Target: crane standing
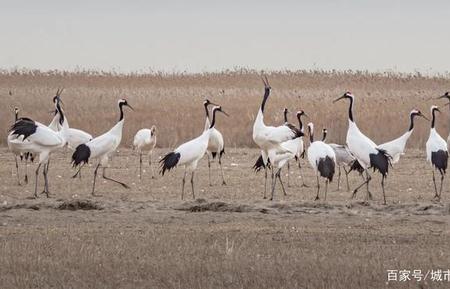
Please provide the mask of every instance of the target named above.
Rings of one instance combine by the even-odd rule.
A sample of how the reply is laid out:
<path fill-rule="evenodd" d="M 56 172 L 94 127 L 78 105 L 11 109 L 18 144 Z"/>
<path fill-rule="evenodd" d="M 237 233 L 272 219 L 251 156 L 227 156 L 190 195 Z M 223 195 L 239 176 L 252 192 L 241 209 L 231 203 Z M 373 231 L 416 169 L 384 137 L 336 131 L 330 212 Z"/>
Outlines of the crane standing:
<path fill-rule="evenodd" d="M 201 135 L 194 139 L 182 144 L 173 151 L 166 154 L 160 161 L 161 169 L 160 173 L 164 176 L 165 172 L 170 170 L 179 165 L 183 165 L 185 169 L 182 181 L 181 199 L 184 199 L 184 195 L 185 179 L 188 172 L 191 172 L 191 186 L 193 199 L 195 199 L 194 180 L 194 174 L 198 164 L 198 161 L 205 155 L 207 148 L 210 134 L 215 125 L 216 119 L 216 112 L 221 112 L 228 116 L 228 114 L 222 110 L 221 106 L 215 106 L 212 111 L 212 120 L 208 130 L 203 131 Z"/>
<path fill-rule="evenodd" d="M 126 184 L 106 176 L 106 169 L 110 155 L 115 152 L 121 141 L 124 122 L 124 116 L 123 107 L 126 106 L 133 110 L 133 109 L 125 99 L 119 99 L 118 104 L 120 114 L 118 122 L 107 132 L 99 136 L 84 144 L 78 145 L 72 155 L 72 163 L 73 167 L 80 166 L 74 177 L 78 174 L 83 166 L 88 163 L 90 159 L 95 158 L 100 159 L 95 169 L 91 195 L 95 196 L 95 188 L 97 173 L 100 166 L 103 168 L 103 172 L 102 177 L 105 179 L 119 184 L 125 188 L 130 188 Z"/>
<path fill-rule="evenodd" d="M 149 129 L 140 129 L 136 134 L 133 141 L 133 149 L 137 150 L 139 157 L 139 178 L 142 179 L 142 155 L 143 151 L 148 150 L 149 165 L 151 170 L 151 178 L 153 179 L 154 177 L 152 163 L 152 154 L 154 149 L 156 145 L 156 126 L 154 125 Z"/>
<path fill-rule="evenodd" d="M 432 119 L 431 124 L 430 134 L 426 144 L 427 161 L 430 162 L 433 168 L 433 181 L 435 190 L 435 194 L 434 198 L 437 200 L 440 200 L 442 191 L 444 178 L 448 164 L 448 148 L 447 143 L 438 133 L 435 128 L 435 122 L 436 118 L 435 113 L 440 111 L 437 106 L 433 105 L 431 108 Z M 441 181 L 440 188 L 438 193 L 435 177 L 435 171 L 436 169 L 440 172 L 441 176 Z"/>

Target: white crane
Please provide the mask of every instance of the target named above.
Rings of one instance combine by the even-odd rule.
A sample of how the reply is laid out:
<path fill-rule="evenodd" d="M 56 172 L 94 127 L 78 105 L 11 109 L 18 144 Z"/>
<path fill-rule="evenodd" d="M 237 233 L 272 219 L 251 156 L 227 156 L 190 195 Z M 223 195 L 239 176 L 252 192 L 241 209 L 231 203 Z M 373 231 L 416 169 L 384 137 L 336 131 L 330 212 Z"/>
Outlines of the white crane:
<path fill-rule="evenodd" d="M 426 145 L 427 161 L 430 162 L 433 168 L 433 181 L 435 190 L 435 194 L 434 198 L 440 201 L 442 191 L 444 178 L 448 164 L 448 148 L 447 143 L 438 133 L 435 128 L 435 113 L 440 111 L 437 106 L 433 105 L 431 108 L 432 119 L 431 124 L 430 134 Z M 436 169 L 440 172 L 441 176 L 441 181 L 439 193 L 438 192 L 435 179 L 435 171 Z"/>
<path fill-rule="evenodd" d="M 183 165 L 185 169 L 182 181 L 181 199 L 184 199 L 184 190 L 186 174 L 191 171 L 191 183 L 193 200 L 195 199 L 194 182 L 194 174 L 198 164 L 198 161 L 203 157 L 207 150 L 210 133 L 214 127 L 216 120 L 216 112 L 221 112 L 228 116 L 228 114 L 224 112 L 220 106 L 215 106 L 212 111 L 212 120 L 208 130 L 203 131 L 201 135 L 196 138 L 184 143 L 171 152 L 165 155 L 160 161 L 161 169 L 160 173 L 164 176 L 165 172 L 170 170 L 179 165 Z"/>
<path fill-rule="evenodd" d="M 77 172 L 73 177 L 77 176 L 84 165 L 89 162 L 90 159 L 94 158 L 99 160 L 94 172 L 94 177 L 91 195 L 95 196 L 95 188 L 97 173 L 100 165 L 103 169 L 102 177 L 106 180 L 114 182 L 121 185 L 125 188 L 130 188 L 125 183 L 118 181 L 106 176 L 106 168 L 109 160 L 109 156 L 113 154 L 121 142 L 124 122 L 124 116 L 123 107 L 126 106 L 133 110 L 133 109 L 124 98 L 118 101 L 118 106 L 120 113 L 118 122 L 107 132 L 99 136 L 84 144 L 77 146 L 72 156 L 72 161 L 73 167 L 80 166 Z"/>
<path fill-rule="evenodd" d="M 151 171 L 151 178 L 153 179 L 154 177 L 152 163 L 152 153 L 156 145 L 157 138 L 156 137 L 156 126 L 154 125 L 149 129 L 145 128 L 138 131 L 134 137 L 133 144 L 133 149 L 137 150 L 139 157 L 139 178 L 142 179 L 142 153 L 147 150 L 148 152 L 149 164 Z"/>
<path fill-rule="evenodd" d="M 450 92 L 446 92 L 445 94 L 437 98 L 440 98 L 438 99 L 446 98 L 449 102 L 446 104 L 449 105 L 449 110 L 450 108 Z M 447 139 L 447 145 L 450 146 L 450 132 L 449 135 Z"/>
<path fill-rule="evenodd" d="M 310 145 L 307 150 L 307 154 L 308 160 L 316 175 L 317 181 L 317 192 L 315 200 L 319 200 L 320 184 L 319 177 L 325 178 L 325 201 L 327 196 L 328 183 L 332 181 L 335 172 L 336 158 L 335 154 L 332 148 L 327 144 L 322 141 L 314 141 L 314 127 L 313 123 L 308 123 L 308 128 L 310 139 Z M 324 138 L 326 138 L 326 130 L 324 130 Z"/>
<path fill-rule="evenodd" d="M 12 142 L 13 139 L 16 139 L 16 136 L 15 136 L 10 133 L 9 133 L 7 138 L 7 142 L 9 150 L 12 152 L 15 158 L 15 162 L 17 177 L 18 185 L 21 185 L 19 172 L 18 157 L 20 157 L 21 162 L 24 158 L 25 160 L 25 175 L 24 179 L 25 183 L 29 183 L 28 182 L 27 163 L 29 158 L 32 162 L 34 158 L 33 156 L 30 152 L 21 150 L 22 144 L 16 142 Z M 13 122 L 16 122 L 20 120 L 31 120 L 27 118 L 19 118 L 19 108 L 15 106 L 14 111 L 15 117 L 15 121 Z M 28 142 L 28 139 L 24 141 Z"/>
<path fill-rule="evenodd" d="M 211 179 L 211 157 L 213 160 L 217 157 L 220 168 L 222 181 L 222 185 L 226 185 L 222 164 L 222 158 L 225 152 L 224 146 L 224 142 L 222 134 L 214 126 L 210 133 L 208 145 L 207 150 L 208 163 L 209 181 L 209 185 L 212 186 Z M 216 105 L 207 99 L 203 102 L 205 110 L 206 115 L 205 126 L 205 131 L 209 129 L 210 123 L 208 105 Z"/>
<path fill-rule="evenodd" d="M 57 96 L 55 106 L 58 112 L 60 119 L 60 123 L 62 126 L 62 131 L 56 132 L 42 124 L 26 118 L 18 120 L 10 129 L 10 133 L 14 138 L 10 141 L 20 147 L 20 150 L 30 152 L 36 155 L 39 155 L 39 162 L 36 171 L 36 175 L 34 197 L 37 197 L 38 176 L 41 165 L 44 164 L 43 173 L 45 183 L 43 193 L 49 198 L 48 171 L 48 163 L 50 155 L 53 151 L 63 147 L 66 143 L 65 136 L 67 132 L 67 127 L 64 123 L 64 114 L 60 104 L 59 96 Z"/>
<path fill-rule="evenodd" d="M 369 184 L 371 177 L 367 169 L 372 168 L 380 172 L 382 176 L 381 184 L 382 188 L 384 204 L 386 204 L 384 182 L 388 172 L 391 157 L 389 155 L 386 151 L 377 147 L 377 145 L 360 131 L 355 122 L 353 116 L 353 112 L 354 96 L 349 92 L 344 93 L 346 94 L 333 101 L 336 102 L 342 99 L 349 99 L 349 104 L 348 117 L 349 125 L 347 133 L 346 142 L 347 146 L 352 154 L 358 161 L 362 168 L 364 168 L 366 175 L 366 180 L 353 191 L 352 198 L 356 196 L 357 191 L 363 186 L 366 185 L 367 189 L 367 199 L 371 199 L 372 196 L 369 190 Z"/>
<path fill-rule="evenodd" d="M 399 160 L 401 155 L 403 155 L 405 150 L 406 144 L 414 129 L 414 117 L 418 116 L 422 117 L 428 120 L 421 112 L 420 110 L 414 109 L 410 112 L 410 122 L 408 130 L 404 134 L 397 138 L 391 141 L 378 145 L 378 147 L 386 151 L 392 158 L 392 164 L 397 163 Z"/>
<path fill-rule="evenodd" d="M 93 137 L 92 135 L 82 130 L 74 128 L 71 128 L 68 121 L 67 116 L 65 116 L 64 122 L 65 121 L 68 128 L 66 136 L 67 145 L 69 149 L 74 150 L 75 150 L 78 145 L 86 143 L 94 138 Z M 56 111 L 55 110 L 55 115 L 49 126 L 52 130 L 57 131 L 61 130 L 62 126 L 59 122 L 59 117 Z M 58 97 L 62 93 L 64 89 L 58 89 L 57 93 L 56 94 Z M 55 101 L 56 95 L 53 99 L 54 103 Z"/>
<path fill-rule="evenodd" d="M 265 87 L 265 91 L 263 99 L 253 126 L 253 140 L 258 145 L 261 150 L 261 153 L 265 170 L 264 198 L 266 198 L 267 176 L 267 166 L 269 158 L 269 150 L 276 154 L 288 152 L 287 150 L 281 146 L 281 143 L 291 139 L 294 139 L 302 135 L 300 131 L 296 127 L 289 123 L 276 127 L 270 126 L 266 126 L 264 122 L 264 110 L 266 102 L 270 94 L 271 88 L 267 79 L 267 76 L 263 81 Z"/>

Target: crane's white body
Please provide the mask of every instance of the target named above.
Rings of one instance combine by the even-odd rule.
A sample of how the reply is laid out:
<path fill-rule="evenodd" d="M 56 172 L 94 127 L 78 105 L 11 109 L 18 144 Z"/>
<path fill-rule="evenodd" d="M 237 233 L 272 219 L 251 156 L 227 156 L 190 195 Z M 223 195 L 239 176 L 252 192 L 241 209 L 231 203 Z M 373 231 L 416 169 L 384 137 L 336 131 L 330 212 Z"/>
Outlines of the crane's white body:
<path fill-rule="evenodd" d="M 133 148 L 136 149 L 139 155 L 139 177 L 142 178 L 142 154 L 144 151 L 148 151 L 149 163 L 151 170 L 151 177 L 154 178 L 153 172 L 152 161 L 152 153 L 156 145 L 156 139 L 155 128 L 153 125 L 152 129 L 141 129 L 135 134 L 133 142 Z"/>
<path fill-rule="evenodd" d="M 439 134 L 436 130 L 435 128 L 431 128 L 428 140 L 427 139 L 426 145 L 427 161 L 431 163 L 431 160 L 432 152 L 436 152 L 440 150 L 447 151 L 448 151 L 448 147 L 447 143 Z"/>
<path fill-rule="evenodd" d="M 66 116 L 65 115 L 64 122 L 66 123 L 67 127 L 66 137 L 67 145 L 71 150 L 75 150 L 78 145 L 87 143 L 88 142 L 93 139 L 92 135 L 84 131 L 79 129 L 71 128 L 68 121 Z M 55 131 L 59 131 L 63 128 L 59 122 L 59 116 L 60 115 L 56 114 L 49 125 L 49 129 L 50 128 Z"/>
<path fill-rule="evenodd" d="M 321 159 L 325 159 L 327 156 L 332 159 L 335 163 L 336 165 L 336 156 L 334 150 L 327 144 L 321 141 L 315 141 L 310 144 L 310 145 L 307 150 L 307 156 L 308 160 L 316 175 L 320 174 L 319 173 L 318 170 L 318 166 L 319 162 Z"/>
<path fill-rule="evenodd" d="M 173 151 L 176 153 L 180 153 L 180 157 L 178 165 L 183 165 L 188 172 L 192 172 L 196 170 L 199 160 L 205 155 L 208 145 L 209 137 L 212 130 L 205 130 L 201 135 L 196 138 L 184 143 L 178 147 Z"/>
<path fill-rule="evenodd" d="M 392 158 L 392 162 L 393 164 L 398 162 L 400 158 L 401 155 L 404 155 L 406 144 L 411 135 L 413 131 L 414 130 L 409 130 L 411 131 L 408 131 L 398 138 L 388 142 L 379 145 L 378 148 L 385 150 Z"/>
<path fill-rule="evenodd" d="M 355 159 L 355 157 L 353 156 L 345 145 L 341 145 L 333 143 L 329 143 L 328 145 L 332 148 L 335 153 L 336 159 L 336 164 L 339 166 L 347 166 L 351 164 Z"/>
<path fill-rule="evenodd" d="M 122 136 L 122 132 L 124 123 L 124 119 L 122 119 L 113 126 L 110 130 L 103 134 L 99 136 L 94 138 L 86 143 L 84 144 L 89 147 L 91 153 L 90 158 L 99 159 L 101 166 L 105 167 L 108 163 L 109 157 L 114 153 L 121 142 Z"/>
<path fill-rule="evenodd" d="M 210 125 L 209 114 L 207 114 L 207 118 L 206 116 L 204 131 L 210 130 L 208 144 L 206 153 L 207 153 L 208 158 L 209 182 L 210 186 L 212 185 L 211 180 L 211 174 L 210 170 L 211 166 L 211 159 L 213 159 L 217 156 L 220 168 L 222 180 L 222 185 L 226 185 L 221 161 L 222 155 L 224 151 L 224 141 L 223 136 L 219 130 L 214 127 L 210 129 Z M 207 106 L 206 109 L 207 111 Z"/>
<path fill-rule="evenodd" d="M 347 146 L 351 152 L 359 162 L 364 169 L 370 168 L 370 154 L 378 154 L 377 145 L 360 131 L 355 122 L 349 120 L 349 125 L 346 140 Z"/>

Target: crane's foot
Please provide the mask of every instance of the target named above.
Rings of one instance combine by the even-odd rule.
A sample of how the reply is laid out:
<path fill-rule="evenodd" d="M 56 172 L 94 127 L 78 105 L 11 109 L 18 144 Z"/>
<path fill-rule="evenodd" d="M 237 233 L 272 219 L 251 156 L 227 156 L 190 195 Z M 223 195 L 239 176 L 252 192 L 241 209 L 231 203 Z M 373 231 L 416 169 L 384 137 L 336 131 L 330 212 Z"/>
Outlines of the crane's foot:
<path fill-rule="evenodd" d="M 47 198 L 50 198 L 50 193 L 48 191 L 44 190 L 40 193 L 43 194 L 45 194 Z"/>
<path fill-rule="evenodd" d="M 25 184 L 28 184 L 28 176 L 26 175 L 24 179 Z"/>
<path fill-rule="evenodd" d="M 94 197 L 101 197 L 104 195 L 93 193 L 91 195 Z"/>
<path fill-rule="evenodd" d="M 321 200 L 320 199 L 317 195 L 314 200 L 315 201 Z"/>
<path fill-rule="evenodd" d="M 373 197 L 371 192 L 369 190 L 368 193 L 368 198 L 369 200 L 373 200 Z"/>
<path fill-rule="evenodd" d="M 224 181 L 222 181 L 222 186 L 226 186 L 228 184 Z"/>
<path fill-rule="evenodd" d="M 350 198 L 350 199 L 354 199 L 356 197 L 357 191 L 356 189 L 355 189 L 352 194 Z"/>
<path fill-rule="evenodd" d="M 309 185 L 308 185 L 304 183 L 302 183 L 301 187 L 304 187 L 309 188 Z"/>
<path fill-rule="evenodd" d="M 440 196 L 438 194 L 434 194 L 436 195 L 433 197 L 433 201 L 438 202 L 440 202 Z"/>

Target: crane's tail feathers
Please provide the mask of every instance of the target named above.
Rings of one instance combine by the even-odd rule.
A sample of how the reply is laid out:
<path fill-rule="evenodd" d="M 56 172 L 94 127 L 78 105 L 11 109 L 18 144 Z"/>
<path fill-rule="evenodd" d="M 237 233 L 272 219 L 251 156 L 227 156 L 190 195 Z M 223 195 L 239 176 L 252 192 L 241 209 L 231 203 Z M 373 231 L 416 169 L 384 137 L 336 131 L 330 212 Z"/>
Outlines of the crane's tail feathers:
<path fill-rule="evenodd" d="M 85 144 L 81 144 L 77 146 L 73 154 L 72 155 L 72 166 L 75 167 L 83 163 L 87 164 L 91 155 L 91 151 L 89 147 Z"/>
<path fill-rule="evenodd" d="M 387 175 L 389 170 L 389 166 L 392 166 L 391 162 L 392 158 L 387 152 L 387 151 L 383 149 L 377 148 L 378 153 L 376 154 L 369 154 L 370 161 L 370 165 L 373 169 L 374 171 L 378 170 L 385 178 Z"/>
<path fill-rule="evenodd" d="M 19 119 L 18 121 L 13 124 L 9 130 L 9 132 L 18 137 L 23 136 L 23 140 L 24 140 L 36 132 L 37 128 L 37 125 L 30 119 Z"/>
<path fill-rule="evenodd" d="M 289 123 L 284 124 L 293 132 L 294 136 L 291 138 L 293 139 L 304 136 L 304 133 L 299 130 L 298 128 L 293 125 Z"/>
<path fill-rule="evenodd" d="M 217 152 L 211 152 L 212 157 L 214 160 L 217 154 Z"/>
<path fill-rule="evenodd" d="M 219 158 L 221 158 L 225 153 L 225 151 L 224 147 L 223 147 L 219 154 Z"/>
<path fill-rule="evenodd" d="M 335 161 L 331 158 L 328 156 L 324 157 L 326 158 L 321 158 L 319 161 L 318 166 L 318 170 L 320 173 L 321 177 L 323 177 L 327 179 L 331 182 L 333 179 L 333 178 L 335 171 Z"/>
<path fill-rule="evenodd" d="M 176 167 L 181 157 L 180 153 L 172 152 L 171 152 L 167 154 L 160 160 L 161 167 L 160 174 L 165 175 L 163 174 L 167 171 L 165 170 L 169 171 L 173 168 Z"/>
<path fill-rule="evenodd" d="M 349 173 L 352 171 L 356 171 L 360 174 L 362 174 L 364 171 L 364 169 L 361 165 L 357 159 L 356 159 L 350 164 L 350 168 Z"/>
<path fill-rule="evenodd" d="M 263 160 L 262 155 L 260 155 L 253 167 L 252 167 L 255 172 L 259 172 L 261 169 L 265 169 L 266 167 Z M 268 160 L 267 164 L 267 168 L 270 168 L 270 160 Z"/>
<path fill-rule="evenodd" d="M 448 152 L 449 151 L 439 150 L 435 152 L 432 152 L 431 156 L 431 160 L 434 167 L 438 169 L 441 174 L 445 174 L 447 169 L 448 164 L 448 160 L 449 156 Z"/>

